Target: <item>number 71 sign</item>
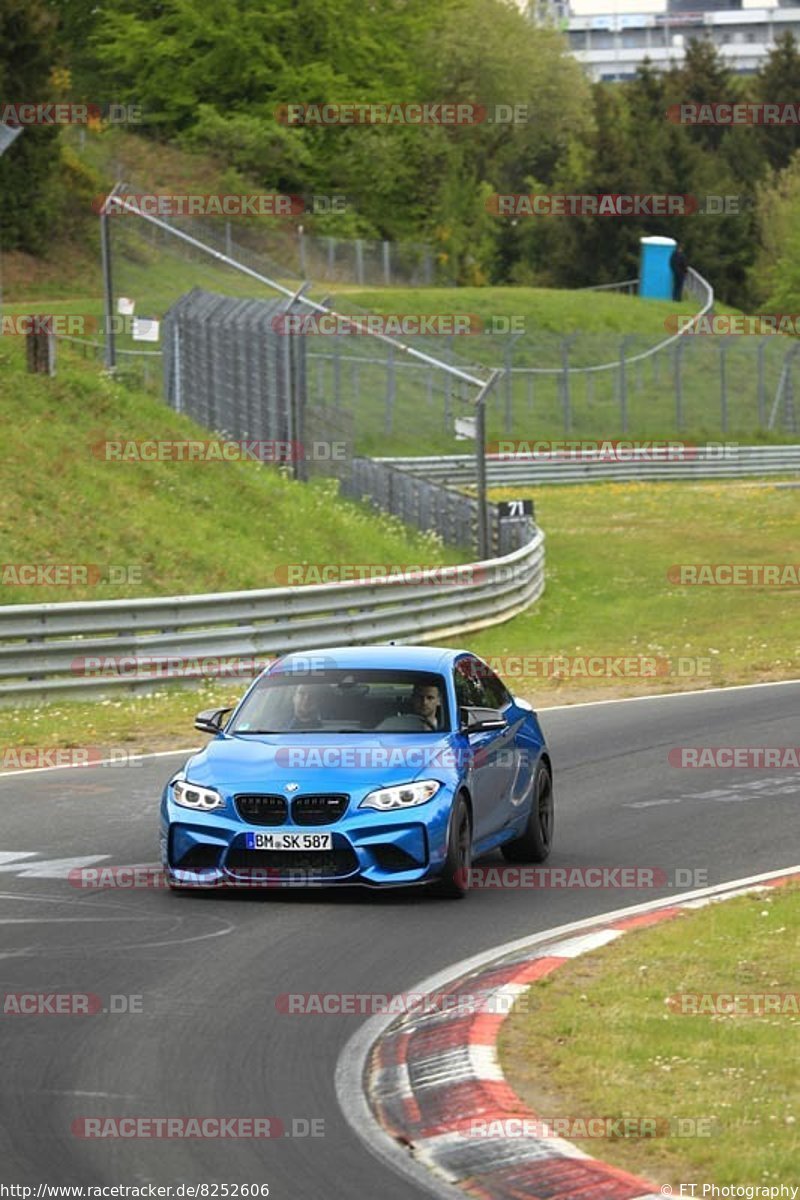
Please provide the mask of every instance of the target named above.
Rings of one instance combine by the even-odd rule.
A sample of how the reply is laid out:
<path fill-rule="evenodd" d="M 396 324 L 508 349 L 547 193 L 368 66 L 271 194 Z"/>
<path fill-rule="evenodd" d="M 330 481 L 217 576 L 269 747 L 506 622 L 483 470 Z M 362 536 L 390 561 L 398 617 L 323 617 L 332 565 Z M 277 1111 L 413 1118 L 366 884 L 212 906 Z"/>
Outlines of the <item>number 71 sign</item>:
<path fill-rule="evenodd" d="M 502 501 L 498 503 L 499 516 L 502 518 L 520 519 L 526 517 L 532 517 L 534 512 L 533 501 L 530 499 L 516 499 L 508 501 Z"/>

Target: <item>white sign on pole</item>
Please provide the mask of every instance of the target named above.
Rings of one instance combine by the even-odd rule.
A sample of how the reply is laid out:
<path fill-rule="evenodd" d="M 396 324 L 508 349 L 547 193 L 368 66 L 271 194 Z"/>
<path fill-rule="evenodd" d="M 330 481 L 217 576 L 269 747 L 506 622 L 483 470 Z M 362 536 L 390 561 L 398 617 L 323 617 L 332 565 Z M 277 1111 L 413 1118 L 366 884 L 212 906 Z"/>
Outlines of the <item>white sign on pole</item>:
<path fill-rule="evenodd" d="M 470 439 L 474 440 L 476 437 L 476 417 L 456 417 L 454 423 L 456 440 L 465 440 Z"/>
<path fill-rule="evenodd" d="M 160 334 L 160 322 L 155 319 L 139 317 L 135 317 L 132 326 L 132 336 L 133 340 L 137 341 L 158 342 Z"/>

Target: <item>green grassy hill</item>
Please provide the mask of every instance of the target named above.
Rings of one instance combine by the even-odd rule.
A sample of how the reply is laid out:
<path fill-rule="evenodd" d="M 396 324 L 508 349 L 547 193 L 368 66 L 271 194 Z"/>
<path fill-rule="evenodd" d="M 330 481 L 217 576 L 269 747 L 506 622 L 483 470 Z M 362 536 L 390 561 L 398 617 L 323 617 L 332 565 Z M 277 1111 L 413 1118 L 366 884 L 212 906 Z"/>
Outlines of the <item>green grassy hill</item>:
<path fill-rule="evenodd" d="M 91 447 L 104 439 L 208 439 L 209 434 L 152 397 L 128 389 L 99 372 L 97 367 L 60 353 L 56 378 L 30 375 L 24 371 L 22 338 L 5 337 L 0 345 L 0 422 L 2 426 L 0 513 L 0 542 L 4 584 L 0 583 L 0 603 L 6 604 L 219 591 L 265 587 L 281 581 L 280 567 L 288 563 L 436 563 L 457 561 L 459 556 L 438 546 L 433 538 L 409 532 L 396 521 L 337 498 L 335 481 L 320 479 L 308 485 L 296 483 L 275 467 L 235 462 L 112 462 L 97 457 Z M 19 586 L 15 564 L 90 564 L 107 577 L 109 567 L 133 567 L 133 582 L 64 586 Z"/>

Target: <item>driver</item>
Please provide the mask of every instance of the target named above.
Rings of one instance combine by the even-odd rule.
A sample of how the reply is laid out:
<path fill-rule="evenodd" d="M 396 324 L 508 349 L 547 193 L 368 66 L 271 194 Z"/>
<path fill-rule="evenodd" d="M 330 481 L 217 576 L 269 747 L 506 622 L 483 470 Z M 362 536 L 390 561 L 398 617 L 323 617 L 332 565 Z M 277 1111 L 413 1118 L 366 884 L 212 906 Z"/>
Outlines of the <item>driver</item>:
<path fill-rule="evenodd" d="M 424 684 L 418 683 L 414 685 L 412 696 L 412 711 L 417 715 L 433 730 L 438 730 L 441 699 L 439 686 L 432 684 Z"/>

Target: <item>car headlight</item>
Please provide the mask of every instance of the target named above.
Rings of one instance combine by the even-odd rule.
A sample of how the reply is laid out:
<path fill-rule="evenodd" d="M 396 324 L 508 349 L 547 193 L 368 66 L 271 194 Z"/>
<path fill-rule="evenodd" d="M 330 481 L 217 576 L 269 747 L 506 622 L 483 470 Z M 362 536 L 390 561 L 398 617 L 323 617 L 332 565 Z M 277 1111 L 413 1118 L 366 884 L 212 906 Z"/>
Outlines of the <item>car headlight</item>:
<path fill-rule="evenodd" d="M 380 811 L 398 810 L 423 804 L 428 801 L 437 793 L 441 786 L 440 782 L 433 780 L 425 780 L 379 789 L 369 793 L 361 802 L 359 807 L 371 808 Z"/>
<path fill-rule="evenodd" d="M 216 790 L 193 784 L 185 780 L 177 780 L 172 784 L 174 800 L 177 804 L 192 809 L 203 811 L 209 811 L 226 806 L 225 802 Z"/>

